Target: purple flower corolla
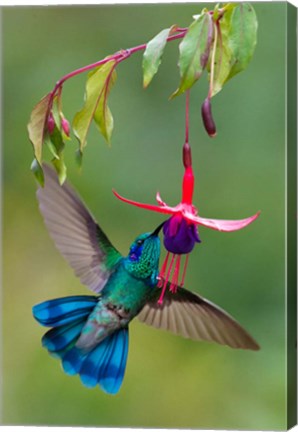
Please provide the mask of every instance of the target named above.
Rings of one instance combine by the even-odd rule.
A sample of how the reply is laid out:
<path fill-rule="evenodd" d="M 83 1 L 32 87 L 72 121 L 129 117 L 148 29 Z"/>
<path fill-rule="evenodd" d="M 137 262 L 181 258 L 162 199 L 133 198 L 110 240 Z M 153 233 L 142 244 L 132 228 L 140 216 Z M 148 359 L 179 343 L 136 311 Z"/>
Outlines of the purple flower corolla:
<path fill-rule="evenodd" d="M 186 221 L 181 214 L 177 214 L 166 221 L 163 227 L 164 241 L 165 248 L 170 252 L 174 254 L 186 254 L 190 253 L 193 249 L 196 242 L 200 243 L 201 241 L 199 237 L 197 229 L 195 225 Z"/>

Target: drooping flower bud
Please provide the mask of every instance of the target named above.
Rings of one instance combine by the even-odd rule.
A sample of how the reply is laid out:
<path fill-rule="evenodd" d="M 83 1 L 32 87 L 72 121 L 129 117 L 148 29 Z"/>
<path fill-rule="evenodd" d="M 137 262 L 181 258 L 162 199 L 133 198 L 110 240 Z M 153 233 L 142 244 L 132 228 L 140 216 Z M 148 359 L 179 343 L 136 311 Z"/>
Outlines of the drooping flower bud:
<path fill-rule="evenodd" d="M 215 137 L 216 135 L 216 128 L 214 120 L 213 121 L 211 106 L 210 98 L 207 97 L 203 103 L 201 109 L 202 117 L 205 129 L 210 137 Z"/>
<path fill-rule="evenodd" d="M 191 167 L 192 165 L 191 147 L 190 147 L 189 143 L 185 142 L 183 146 L 183 163 L 185 168 Z"/>
<path fill-rule="evenodd" d="M 61 125 L 63 130 L 67 137 L 71 136 L 70 135 L 70 127 L 69 123 L 67 119 L 63 117 L 61 120 Z"/>
<path fill-rule="evenodd" d="M 47 128 L 50 134 L 52 134 L 54 130 L 55 126 L 55 121 L 53 116 L 52 113 L 50 113 L 47 120 Z"/>

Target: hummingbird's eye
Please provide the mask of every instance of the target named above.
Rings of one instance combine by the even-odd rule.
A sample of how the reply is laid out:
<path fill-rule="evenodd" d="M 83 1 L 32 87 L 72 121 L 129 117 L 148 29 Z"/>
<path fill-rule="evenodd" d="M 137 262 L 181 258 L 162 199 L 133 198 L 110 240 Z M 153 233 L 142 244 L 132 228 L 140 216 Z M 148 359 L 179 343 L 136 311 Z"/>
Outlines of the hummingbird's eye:
<path fill-rule="evenodd" d="M 144 242 L 145 241 L 140 239 L 135 243 L 139 246 L 141 246 Z"/>

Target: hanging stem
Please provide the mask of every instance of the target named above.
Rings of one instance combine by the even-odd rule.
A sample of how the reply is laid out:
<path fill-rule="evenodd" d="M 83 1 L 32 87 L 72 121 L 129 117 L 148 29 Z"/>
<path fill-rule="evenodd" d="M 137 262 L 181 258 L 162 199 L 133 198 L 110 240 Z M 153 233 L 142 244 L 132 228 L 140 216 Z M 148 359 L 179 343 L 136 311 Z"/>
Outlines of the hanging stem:
<path fill-rule="evenodd" d="M 186 100 L 185 117 L 185 143 L 189 143 L 189 107 L 190 93 L 190 89 L 186 90 Z"/>

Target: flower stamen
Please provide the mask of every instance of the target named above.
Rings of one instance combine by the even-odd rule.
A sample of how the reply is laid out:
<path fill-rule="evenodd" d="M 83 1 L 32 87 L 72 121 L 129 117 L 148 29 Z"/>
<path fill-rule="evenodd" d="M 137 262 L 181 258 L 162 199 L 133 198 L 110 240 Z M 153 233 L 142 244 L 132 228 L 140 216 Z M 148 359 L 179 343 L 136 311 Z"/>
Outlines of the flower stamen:
<path fill-rule="evenodd" d="M 184 283 L 186 274 L 187 266 L 188 266 L 189 254 L 187 254 L 185 259 L 184 268 L 182 276 L 182 279 L 180 285 L 182 288 L 184 285 Z"/>
<path fill-rule="evenodd" d="M 159 275 L 159 281 L 157 285 L 158 288 L 161 288 L 163 285 L 164 278 L 168 262 L 170 254 L 168 251 L 164 262 Z"/>
<path fill-rule="evenodd" d="M 171 259 L 170 263 L 165 279 L 160 279 L 163 280 L 163 284 L 162 291 L 160 297 L 158 301 L 158 304 L 162 304 L 164 296 L 170 276 L 172 269 L 175 258 L 175 255 L 173 255 Z"/>
<path fill-rule="evenodd" d="M 177 255 L 174 271 L 171 284 L 170 286 L 170 290 L 172 293 L 176 293 L 177 291 L 178 283 L 180 268 L 181 259 L 181 255 Z"/>

